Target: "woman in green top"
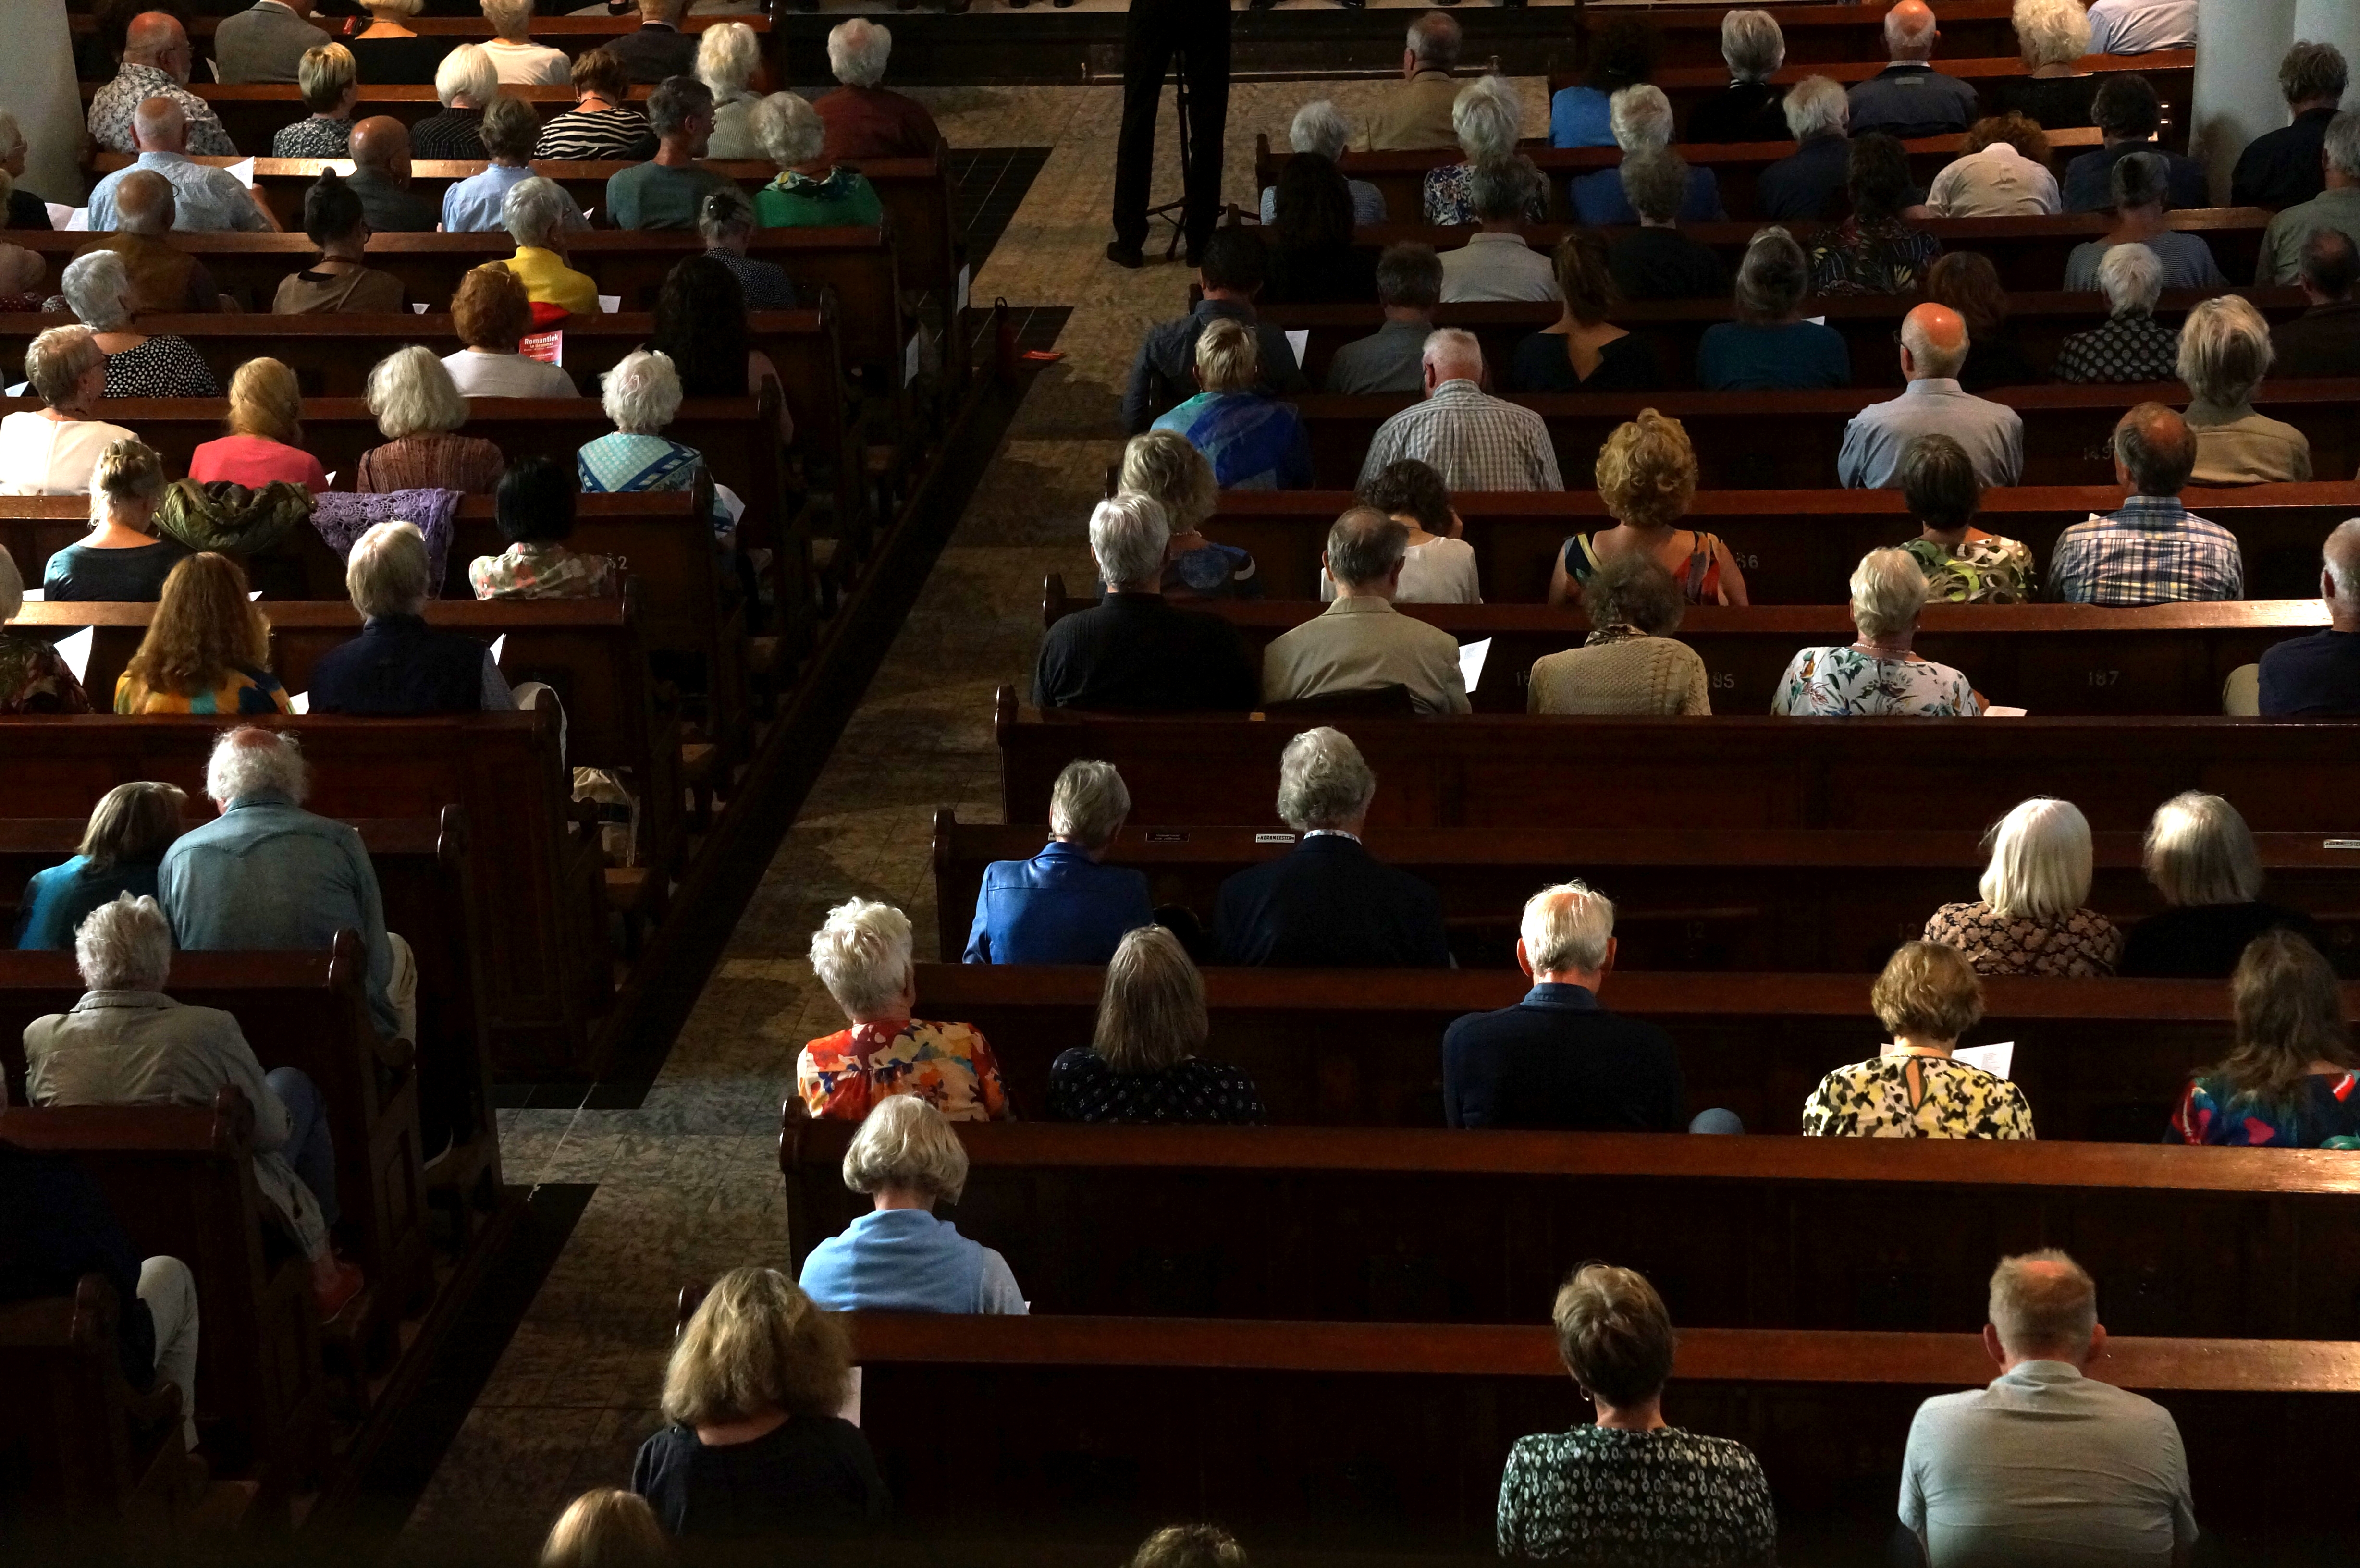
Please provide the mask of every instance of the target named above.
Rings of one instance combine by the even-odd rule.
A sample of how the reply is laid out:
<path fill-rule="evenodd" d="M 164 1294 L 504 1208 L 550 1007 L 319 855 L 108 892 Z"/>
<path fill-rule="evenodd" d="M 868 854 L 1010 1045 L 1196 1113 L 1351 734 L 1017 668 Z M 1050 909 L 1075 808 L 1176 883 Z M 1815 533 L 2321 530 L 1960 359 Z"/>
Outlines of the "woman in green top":
<path fill-rule="evenodd" d="M 1982 500 L 1982 487 L 1965 450 L 1951 437 L 1930 433 L 1912 440 L 1897 471 L 1907 507 L 1921 523 L 1921 535 L 1900 545 L 1915 560 L 1927 579 L 1928 602 L 2008 604 L 2030 602 L 2038 583 L 2034 559 L 2027 544 L 1972 527 Z"/>
<path fill-rule="evenodd" d="M 882 221 L 881 201 L 864 176 L 848 165 L 835 165 L 825 155 L 825 125 L 808 101 L 795 94 L 780 92 L 765 99 L 754 111 L 754 128 L 767 156 L 781 170 L 777 179 L 754 195 L 756 218 L 762 226 L 876 226 Z"/>

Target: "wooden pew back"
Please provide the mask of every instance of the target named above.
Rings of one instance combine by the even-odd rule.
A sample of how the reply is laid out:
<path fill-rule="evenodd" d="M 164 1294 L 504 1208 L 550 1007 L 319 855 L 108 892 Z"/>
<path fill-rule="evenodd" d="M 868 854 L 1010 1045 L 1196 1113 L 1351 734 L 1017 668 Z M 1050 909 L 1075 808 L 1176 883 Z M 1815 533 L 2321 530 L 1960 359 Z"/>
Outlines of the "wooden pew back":
<path fill-rule="evenodd" d="M 10 1394 L 0 1425 L 0 1514 L 10 1519 L 13 1537 L 22 1545 L 54 1530 L 67 1536 L 95 1525 L 127 1526 L 134 1539 L 173 1524 L 188 1491 L 185 1449 L 178 1424 L 180 1390 L 163 1380 L 147 1395 L 135 1393 L 125 1380 L 118 1346 L 121 1303 L 104 1274 L 84 1274 L 70 1296 L 0 1303 L 0 1383 Z"/>

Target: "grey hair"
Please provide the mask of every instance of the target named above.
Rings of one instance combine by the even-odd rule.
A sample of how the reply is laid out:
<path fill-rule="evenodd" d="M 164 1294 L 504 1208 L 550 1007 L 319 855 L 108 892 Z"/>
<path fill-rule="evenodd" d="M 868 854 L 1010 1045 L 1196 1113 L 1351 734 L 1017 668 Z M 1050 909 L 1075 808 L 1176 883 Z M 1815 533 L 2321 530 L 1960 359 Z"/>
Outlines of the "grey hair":
<path fill-rule="evenodd" d="M 681 382 L 672 358 L 658 351 L 634 350 L 602 376 L 602 408 L 619 432 L 654 434 L 676 418 L 684 397 Z"/>
<path fill-rule="evenodd" d="M 1644 218 L 1664 223 L 1676 219 L 1683 203 L 1689 180 L 1689 169 L 1684 158 L 1667 147 L 1644 147 L 1627 153 L 1619 168 L 1625 200 Z"/>
<path fill-rule="evenodd" d="M 2282 59 L 2278 76 L 2283 97 L 2289 104 L 2319 99 L 2341 100 L 2348 83 L 2347 65 L 2340 50 L 2330 42 L 2297 41 Z"/>
<path fill-rule="evenodd" d="M 1885 14 L 1883 33 L 1889 52 L 1896 56 L 1908 52 L 1930 50 L 1939 20 L 1929 13 L 1922 22 L 1903 16 L 1897 5 Z"/>
<path fill-rule="evenodd" d="M 1151 430 L 1130 440 L 1125 448 L 1120 473 L 1120 490 L 1143 494 L 1160 502 L 1171 532 L 1190 532 L 1213 513 L 1218 504 L 1218 488 L 1211 464 L 1202 452 L 1184 436 L 1174 430 Z"/>
<path fill-rule="evenodd" d="M 1297 153 L 1316 153 L 1335 162 L 1346 151 L 1352 130 L 1349 122 L 1331 100 L 1320 99 L 1301 105 L 1290 125 L 1290 147 Z"/>
<path fill-rule="evenodd" d="M 483 108 L 498 93 L 498 79 L 496 65 L 485 48 L 471 43 L 457 46 L 446 53 L 435 71 L 434 84 L 438 100 L 447 108 L 462 97 L 468 99 L 472 107 Z"/>
<path fill-rule="evenodd" d="M 1456 66 L 1462 46 L 1462 29 L 1458 21 L 1443 10 L 1427 10 L 1412 23 L 1406 33 L 1405 47 L 1420 66 L 1448 71 Z"/>
<path fill-rule="evenodd" d="M 885 73 L 892 43 L 890 30 L 864 17 L 856 17 L 833 28 L 827 36 L 826 49 L 831 71 L 838 81 L 852 86 L 866 88 L 876 86 Z"/>
<path fill-rule="evenodd" d="M 2092 32 L 2084 5 L 2078 0 L 2014 0 L 2012 17 L 2022 60 L 2029 67 L 2069 64 L 2087 54 Z"/>
<path fill-rule="evenodd" d="M 2109 194 L 2116 209 L 2169 205 L 2169 168 L 2160 154 L 2150 151 L 2136 151 L 2118 158 L 2109 171 Z"/>
<path fill-rule="evenodd" d="M 1849 124 L 1849 99 L 1842 87 L 1826 75 L 1810 75 L 1790 86 L 1782 103 L 1783 114 L 1791 134 L 1800 142 L 1824 136 L 1844 134 Z"/>
<path fill-rule="evenodd" d="M 533 0 L 479 0 L 479 9 L 499 37 L 507 38 L 514 35 L 520 35 L 533 15 Z"/>
<path fill-rule="evenodd" d="M 149 143 L 170 143 L 185 148 L 187 127 L 186 112 L 177 100 L 160 95 L 143 100 L 135 110 L 134 126 L 137 138 L 143 147 Z"/>
<path fill-rule="evenodd" d="M 703 82 L 693 76 L 676 75 L 666 78 L 653 88 L 646 103 L 650 125 L 660 136 L 678 132 L 691 120 L 701 114 L 709 116 L 714 111 L 714 93 Z"/>
<path fill-rule="evenodd" d="M 510 187 L 502 201 L 502 225 L 519 247 L 547 248 L 551 238 L 563 230 L 575 211 L 563 188 L 544 176 L 533 175 Z"/>
<path fill-rule="evenodd" d="M 811 104 L 798 94 L 781 92 L 765 97 L 753 112 L 753 128 L 768 159 L 781 169 L 801 166 L 820 158 L 825 144 L 825 126 Z"/>
<path fill-rule="evenodd" d="M 1494 74 L 1479 78 L 1457 93 L 1452 111 L 1453 130 L 1467 160 L 1477 164 L 1506 158 L 1514 153 L 1523 125 L 1523 106 L 1514 86 L 1504 78 Z"/>
<path fill-rule="evenodd" d="M 1928 594 L 1923 570 L 1907 551 L 1889 548 L 1872 550 L 1862 559 L 1849 581 L 1851 613 L 1856 626 L 1863 637 L 1874 637 L 1905 631 L 1915 624 Z"/>
<path fill-rule="evenodd" d="M 421 531 L 411 522 L 396 520 L 374 524 L 354 543 L 346 561 L 347 593 L 355 610 L 366 617 L 420 615 L 431 594 L 431 561 Z"/>
<path fill-rule="evenodd" d="M 910 920 L 901 911 L 885 903 L 855 898 L 830 909 L 823 924 L 812 936 L 809 952 L 814 972 L 847 1015 L 880 1012 L 899 998 L 912 975 L 912 939 Z"/>
<path fill-rule="evenodd" d="M 2106 297 L 2112 316 L 2144 316 L 2151 313 L 2159 298 L 2163 276 L 2161 261 L 2148 245 L 2136 242 L 2114 245 L 2103 255 L 2097 271 L 2099 286 Z"/>
<path fill-rule="evenodd" d="M 1084 758 L 1065 765 L 1054 782 L 1049 807 L 1052 834 L 1074 839 L 1091 851 L 1102 850 L 1112 842 L 1129 814 L 1131 803 L 1129 791 L 1114 764 Z"/>
<path fill-rule="evenodd" d="M 1526 960 L 1536 974 L 1565 972 L 1593 973 L 1604 965 L 1617 912 L 1612 900 L 1576 879 L 1540 889 L 1527 900 L 1522 914 L 1519 931 Z"/>
<path fill-rule="evenodd" d="M 1961 343 L 1954 350 L 1934 343 L 1914 310 L 1903 321 L 1900 331 L 1904 346 L 1908 349 L 1913 362 L 1926 376 L 1935 378 L 1955 377 L 1972 350 L 1972 332 L 1962 324 Z"/>
<path fill-rule="evenodd" d="M 1500 222 L 1525 216 L 1543 180 L 1534 161 L 1528 156 L 1519 155 L 1506 159 L 1477 164 L 1469 183 L 1469 205 L 1480 222 Z"/>
<path fill-rule="evenodd" d="M 1465 372 L 1463 378 L 1480 380 L 1483 366 L 1483 356 L 1480 340 L 1470 332 L 1459 328 L 1442 328 L 1430 332 L 1423 343 L 1421 362 L 1438 370 L 1458 369 Z M 1463 377 L 1447 376 L 1445 380 Z"/>
<path fill-rule="evenodd" d="M 2345 519 L 2331 531 L 2322 546 L 2322 568 L 2333 580 L 2338 598 L 2348 599 L 2360 597 L 2360 517 Z"/>
<path fill-rule="evenodd" d="M 1098 503 L 1088 521 L 1089 546 L 1109 591 L 1160 583 L 1171 531 L 1163 506 L 1153 496 L 1127 490 Z"/>
<path fill-rule="evenodd" d="M 848 1146 L 841 1166 L 843 1184 L 851 1192 L 870 1195 L 890 1187 L 913 1189 L 944 1202 L 956 1203 L 963 1192 L 970 1160 L 950 1122 L 929 1102 L 916 1094 L 896 1093 L 874 1103 Z"/>
<path fill-rule="evenodd" d="M 389 354 L 372 368 L 366 383 L 366 401 L 382 434 L 392 441 L 421 433 L 442 433 L 457 430 L 468 419 L 468 402 L 457 390 L 449 371 L 430 348 L 412 343 Z"/>
<path fill-rule="evenodd" d="M 2152 401 L 2135 406 L 2118 419 L 2111 444 L 2114 454 L 2132 479 L 2138 494 L 2152 495 L 2177 495 L 2188 482 L 2195 465 L 2197 451 L 2196 436 L 2180 411 L 2165 404 Z"/>
<path fill-rule="evenodd" d="M 707 192 L 700 204 L 697 224 L 699 233 L 708 245 L 718 244 L 730 235 L 750 232 L 758 226 L 752 203 L 742 187 L 730 183 L 715 187 Z"/>
<path fill-rule="evenodd" d="M 2267 323 L 2248 299 L 2234 294 L 2203 299 L 2190 310 L 2181 329 L 2176 372 L 2196 397 L 2224 407 L 2235 407 L 2248 402 L 2271 365 L 2273 354 Z"/>
<path fill-rule="evenodd" d="M 741 22 L 725 22 L 707 27 L 701 34 L 695 61 L 695 75 L 717 100 L 732 100 L 745 93 L 749 80 L 761 62 L 759 44 L 751 27 Z"/>
<path fill-rule="evenodd" d="M 2090 826 L 2084 814 L 2070 802 L 2039 796 L 2019 803 L 1996 822 L 1986 837 L 1990 858 L 1978 887 L 1982 898 L 1998 917 L 2052 922 L 2064 920 L 2087 901 L 2092 877 L 2093 854 Z"/>
<path fill-rule="evenodd" d="M 1669 146 L 1675 123 L 1669 100 L 1661 88 L 1642 82 L 1615 91 L 1609 99 L 1611 125 L 1616 143 L 1626 153 Z"/>
<path fill-rule="evenodd" d="M 2323 140 L 2326 158 L 2335 170 L 2347 178 L 2360 180 L 2360 110 L 2339 113 L 2330 123 Z"/>
<path fill-rule="evenodd" d="M 308 796 L 310 777 L 298 737 L 290 733 L 248 725 L 222 732 L 214 741 L 208 757 L 204 789 L 207 799 L 223 808 L 236 800 L 265 791 L 280 793 L 300 805 Z"/>
<path fill-rule="evenodd" d="M 1149 924 L 1128 931 L 1107 964 L 1092 1049 L 1115 1073 L 1161 1073 L 1193 1056 L 1207 1039 L 1209 1023 L 1202 976 L 1175 935 L 1160 925 Z"/>
<path fill-rule="evenodd" d="M 47 329 L 36 337 L 27 350 L 24 370 L 34 392 L 45 403 L 54 408 L 71 399 L 83 376 L 104 362 L 105 354 L 96 344 L 91 328 L 77 325 Z"/>
<path fill-rule="evenodd" d="M 60 288 L 76 318 L 93 332 L 111 332 L 122 328 L 132 317 L 131 284 L 122 256 L 112 251 L 101 250 L 78 257 L 66 266 L 60 277 Z"/>
<path fill-rule="evenodd" d="M 1733 9 L 1724 14 L 1721 32 L 1721 50 L 1725 63 L 1735 80 L 1753 82 L 1767 82 L 1783 66 L 1786 49 L 1782 28 L 1768 11 L 1757 9 Z"/>
<path fill-rule="evenodd" d="M 1409 531 L 1404 525 L 1374 507 L 1357 506 L 1346 510 L 1330 528 L 1326 545 L 1328 574 L 1342 586 L 1358 588 L 1381 583 L 1404 560 Z"/>
<path fill-rule="evenodd" d="M 2005 1350 L 2018 1356 L 2037 1358 L 2036 1352 L 2057 1352 L 2077 1361 L 2088 1352 L 2097 1326 L 2095 1287 L 2091 1276 L 2063 1251 L 2049 1248 L 2002 1259 L 1990 1279 L 1988 1301 L 1989 1321 Z"/>
<path fill-rule="evenodd" d="M 1792 312 L 1808 291 L 1809 278 L 1807 259 L 1801 246 L 1784 227 L 1774 225 L 1758 230 L 1750 241 L 1735 278 L 1734 299 L 1739 321 L 1758 323 L 1777 322 Z"/>
<path fill-rule="evenodd" d="M 2142 860 L 2146 877 L 2170 907 L 2244 904 L 2258 899 L 2264 877 L 2258 850 L 2248 825 L 2232 804 L 2218 795 L 2188 790 L 2165 802 L 2154 812 L 2145 838 Z"/>
<path fill-rule="evenodd" d="M 173 951 L 170 926 L 155 897 L 125 895 L 89 912 L 75 933 L 74 946 L 77 966 L 86 986 L 93 991 L 137 990 L 161 991 L 169 976 Z"/>
<path fill-rule="evenodd" d="M 1282 821 L 1297 832 L 1344 828 L 1365 813 L 1376 790 L 1377 779 L 1355 744 L 1338 729 L 1321 727 L 1302 732 L 1290 740 L 1282 754 L 1276 810 Z"/>

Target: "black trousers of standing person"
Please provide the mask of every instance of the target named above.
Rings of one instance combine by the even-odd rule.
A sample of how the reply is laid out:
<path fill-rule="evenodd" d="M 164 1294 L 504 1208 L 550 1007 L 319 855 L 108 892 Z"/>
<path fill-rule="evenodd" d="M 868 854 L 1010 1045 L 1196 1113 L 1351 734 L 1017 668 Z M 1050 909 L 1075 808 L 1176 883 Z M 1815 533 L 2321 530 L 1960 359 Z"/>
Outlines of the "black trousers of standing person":
<path fill-rule="evenodd" d="M 1231 16 L 1229 0 L 1131 0 L 1127 16 L 1123 59 L 1124 98 L 1111 216 L 1119 245 L 1138 251 L 1147 242 L 1156 122 L 1164 79 L 1178 55 L 1188 97 L 1190 167 L 1185 191 L 1185 245 L 1190 257 L 1196 256 L 1215 228 L 1219 210 L 1226 114 L 1229 82 Z"/>

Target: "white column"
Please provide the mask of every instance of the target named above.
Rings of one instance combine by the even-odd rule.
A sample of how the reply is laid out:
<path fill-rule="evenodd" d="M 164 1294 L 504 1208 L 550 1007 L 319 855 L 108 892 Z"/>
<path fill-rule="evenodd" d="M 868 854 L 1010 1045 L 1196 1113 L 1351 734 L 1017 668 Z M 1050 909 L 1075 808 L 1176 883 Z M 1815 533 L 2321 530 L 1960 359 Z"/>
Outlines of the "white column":
<path fill-rule="evenodd" d="M 2298 6 L 2320 13 L 2356 9 L 2353 0 L 2208 0 L 2200 5 L 2191 153 L 2208 170 L 2215 203 L 2225 202 L 2235 159 L 2251 138 L 2285 125 L 2289 116 L 2276 81 L 2279 61 L 2295 37 Z"/>
<path fill-rule="evenodd" d="M 1 7 L 8 26 L 7 46 L 0 50 L 0 101 L 16 117 L 30 148 L 24 183 L 48 200 L 79 205 L 83 187 L 77 163 L 83 125 L 73 66 L 65 0 L 11 0 Z"/>

